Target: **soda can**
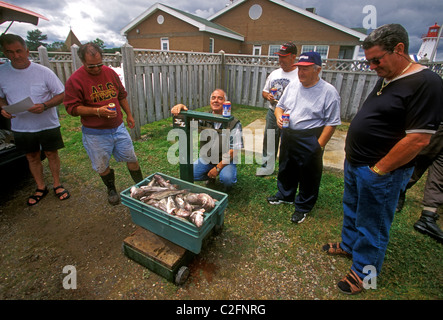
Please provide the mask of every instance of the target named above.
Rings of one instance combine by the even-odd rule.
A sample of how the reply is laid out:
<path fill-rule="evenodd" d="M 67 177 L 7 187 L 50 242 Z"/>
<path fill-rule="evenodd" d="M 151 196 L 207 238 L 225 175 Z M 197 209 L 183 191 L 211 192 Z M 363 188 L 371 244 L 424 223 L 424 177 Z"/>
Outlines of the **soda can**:
<path fill-rule="evenodd" d="M 282 116 L 282 128 L 289 128 L 289 119 L 290 115 L 288 113 L 284 113 Z"/>
<path fill-rule="evenodd" d="M 109 103 L 108 106 L 108 110 L 115 111 L 116 111 L 116 107 L 114 103 Z"/>
<path fill-rule="evenodd" d="M 276 94 L 278 90 L 277 88 L 273 87 L 272 89 L 271 87 L 271 92 L 274 97 L 274 100 L 276 98 Z"/>
<path fill-rule="evenodd" d="M 223 117 L 230 117 L 231 115 L 231 102 L 229 101 L 225 101 L 223 104 Z"/>

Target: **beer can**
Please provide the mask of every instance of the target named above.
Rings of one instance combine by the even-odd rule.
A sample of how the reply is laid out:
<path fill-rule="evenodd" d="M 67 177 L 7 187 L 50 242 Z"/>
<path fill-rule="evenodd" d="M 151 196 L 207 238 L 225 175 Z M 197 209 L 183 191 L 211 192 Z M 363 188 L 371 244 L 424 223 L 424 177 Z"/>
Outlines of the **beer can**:
<path fill-rule="evenodd" d="M 108 110 L 115 111 L 116 111 L 116 107 L 114 103 L 109 103 L 108 106 Z"/>
<path fill-rule="evenodd" d="M 229 101 L 225 101 L 223 104 L 223 117 L 230 117 L 231 115 L 231 102 Z"/>
<path fill-rule="evenodd" d="M 271 87 L 271 92 L 274 97 L 275 100 L 276 94 L 278 90 L 277 88 L 273 87 L 272 89 Z"/>
<path fill-rule="evenodd" d="M 288 113 L 284 113 L 282 116 L 282 128 L 289 128 L 289 119 L 290 115 Z"/>

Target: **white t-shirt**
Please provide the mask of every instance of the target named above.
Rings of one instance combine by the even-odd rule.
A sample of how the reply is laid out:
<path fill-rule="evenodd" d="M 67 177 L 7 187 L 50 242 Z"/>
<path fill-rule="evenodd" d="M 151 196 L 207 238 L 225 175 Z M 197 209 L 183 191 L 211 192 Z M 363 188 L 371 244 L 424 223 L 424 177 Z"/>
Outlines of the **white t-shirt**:
<path fill-rule="evenodd" d="M 283 93 L 286 87 L 288 86 L 290 82 L 299 82 L 298 76 L 298 72 L 297 68 L 290 72 L 286 72 L 281 68 L 273 71 L 269 74 L 264 87 L 263 91 L 269 93 L 273 87 L 277 88 L 277 92 L 274 96 L 275 100 L 279 100 Z M 269 108 L 274 111 L 275 107 L 269 101 Z"/>
<path fill-rule="evenodd" d="M 34 104 L 43 103 L 57 95 L 64 92 L 64 87 L 62 83 L 54 73 L 47 67 L 31 62 L 30 66 L 25 69 L 16 69 L 12 67 L 11 63 L 7 63 L 0 66 L 0 98 L 6 98 L 8 105 L 16 103 L 28 97 L 31 98 Z M 57 112 L 57 108 L 50 108 L 41 114 L 37 114 L 26 111 L 14 114 L 15 117 L 11 119 L 11 130 L 21 132 L 36 132 L 55 128 L 60 126 Z"/>
<path fill-rule="evenodd" d="M 326 126 L 335 126 L 341 124 L 340 115 L 340 97 L 335 87 L 322 79 L 320 79 L 318 83 L 312 87 L 306 88 L 299 82 L 291 82 L 287 87 L 277 105 L 277 106 L 290 115 L 289 124 L 289 129 L 298 130 L 311 129 Z"/>

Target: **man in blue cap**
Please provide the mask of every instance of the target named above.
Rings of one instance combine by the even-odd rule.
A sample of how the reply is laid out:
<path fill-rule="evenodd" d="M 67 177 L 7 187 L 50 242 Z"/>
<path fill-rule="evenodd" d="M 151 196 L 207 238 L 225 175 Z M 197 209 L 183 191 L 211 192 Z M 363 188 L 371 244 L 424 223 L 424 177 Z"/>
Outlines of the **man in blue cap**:
<path fill-rule="evenodd" d="M 297 63 L 299 82 L 291 82 L 287 87 L 277 105 L 275 111 L 278 126 L 282 129 L 278 177 L 277 182 L 278 192 L 267 199 L 270 204 L 294 203 L 295 210 L 291 218 L 292 223 L 302 223 L 317 201 L 323 166 L 323 149 L 332 136 L 337 125 L 341 124 L 340 115 L 340 97 L 336 89 L 330 84 L 320 78 L 322 62 L 320 55 L 316 52 L 306 52 L 301 54 Z M 282 117 L 284 113 L 289 115 L 289 128 L 282 128 Z"/>

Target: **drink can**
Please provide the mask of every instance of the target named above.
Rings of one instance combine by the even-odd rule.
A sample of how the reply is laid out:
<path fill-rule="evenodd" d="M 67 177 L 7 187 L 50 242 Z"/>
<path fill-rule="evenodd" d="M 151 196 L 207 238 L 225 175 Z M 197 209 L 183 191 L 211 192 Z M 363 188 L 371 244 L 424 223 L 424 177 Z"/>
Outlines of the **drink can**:
<path fill-rule="evenodd" d="M 278 90 L 277 88 L 273 87 L 272 89 L 271 87 L 271 92 L 274 97 L 275 100 L 276 94 Z"/>
<path fill-rule="evenodd" d="M 116 107 L 114 103 L 109 103 L 108 106 L 108 110 L 115 111 L 116 111 Z"/>
<path fill-rule="evenodd" d="M 282 127 L 285 128 L 289 128 L 289 119 L 290 115 L 288 113 L 284 113 L 282 116 Z"/>
<path fill-rule="evenodd" d="M 223 104 L 223 117 L 230 117 L 231 115 L 231 102 L 229 101 L 225 101 Z"/>

